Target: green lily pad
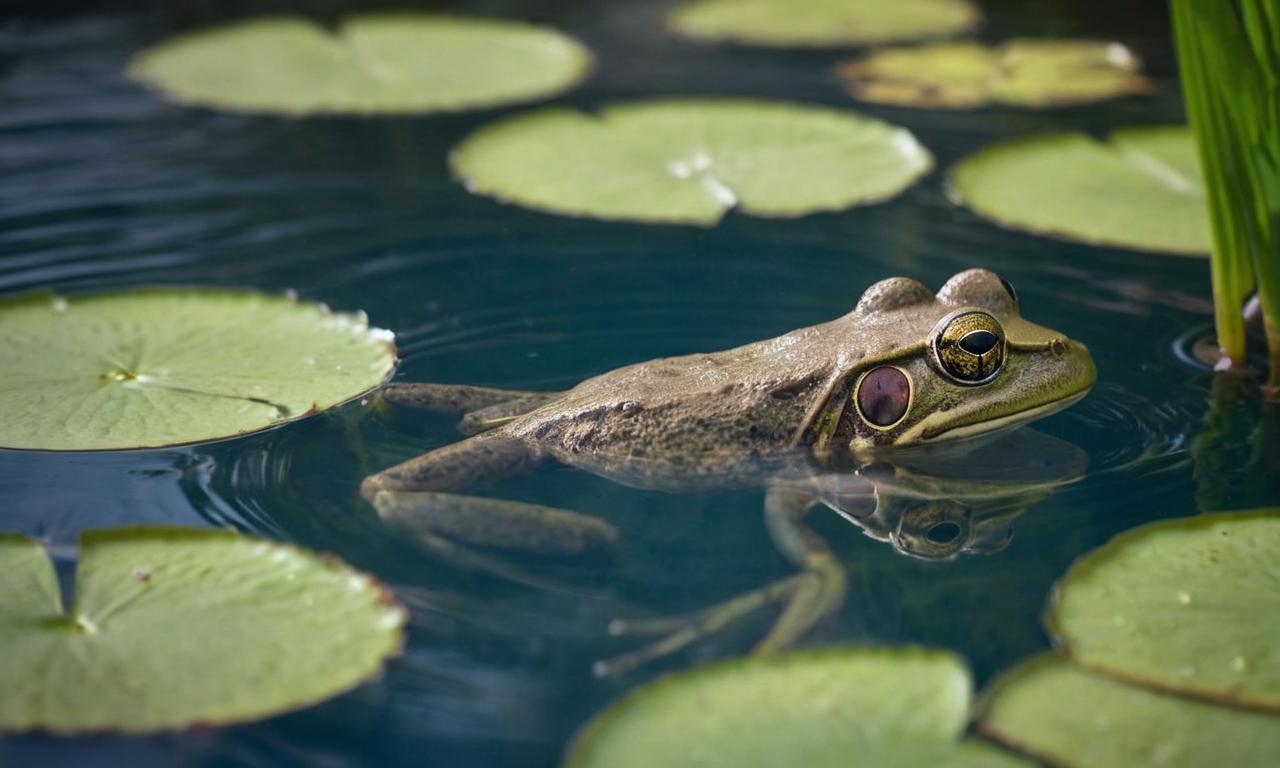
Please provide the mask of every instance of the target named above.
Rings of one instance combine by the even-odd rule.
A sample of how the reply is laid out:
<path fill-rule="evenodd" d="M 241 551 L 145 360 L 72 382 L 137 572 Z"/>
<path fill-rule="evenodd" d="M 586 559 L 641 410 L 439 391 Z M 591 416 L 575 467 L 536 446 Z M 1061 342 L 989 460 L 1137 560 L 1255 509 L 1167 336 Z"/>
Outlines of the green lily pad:
<path fill-rule="evenodd" d="M 1216 705 L 1156 692 L 1090 674 L 1048 653 L 1021 664 L 992 685 L 980 700 L 979 731 L 1061 768 L 1131 768 L 1135 766 L 1161 766 L 1165 768 L 1201 768 L 1205 766 L 1273 766 L 1280 760 L 1280 719 L 1272 715 Z"/>
<path fill-rule="evenodd" d="M 969 41 L 882 50 L 840 66 L 837 71 L 856 98 L 874 102 L 917 107 L 974 108 L 996 103 L 1030 107 L 1044 107 L 1095 101 L 1150 91 L 1150 82 L 1140 73 L 1141 61 L 1120 43 L 1082 40 L 1046 40 L 1014 39 L 995 47 Z"/>
<path fill-rule="evenodd" d="M 104 731 L 144 732 L 251 720 L 316 703 L 346 690 L 377 673 L 384 659 L 399 651 L 405 614 L 378 582 L 334 560 L 292 547 L 229 532 L 171 528 L 129 528 L 84 533 L 71 607 L 64 611 L 54 568 L 39 543 L 19 536 L 0 536 L 0 705 L 0 731 L 42 730 L 60 733 Z"/>
<path fill-rule="evenodd" d="M 1193 256 L 1207 255 L 1210 247 L 1210 225 L 1193 137 L 1184 126 L 1118 129 L 1104 142 L 1075 132 L 1008 141 L 980 151 L 961 161 L 951 172 L 951 193 L 958 202 L 1006 227 L 1088 243 Z"/>
<path fill-rule="evenodd" d="M 554 30 L 516 22 L 421 14 L 351 16 L 331 30 L 307 19 L 287 17 L 264 18 L 188 33 L 137 53 L 129 67 L 130 77 L 156 87 L 177 101 L 225 109 L 301 115 L 315 113 L 417 113 L 465 110 L 537 99 L 561 92 L 578 83 L 590 69 L 591 55 L 580 43 Z"/>
<path fill-rule="evenodd" d="M 657 223 L 713 225 L 732 207 L 756 216 L 793 217 L 819 211 L 840 210 L 893 197 L 931 169 L 932 157 L 906 129 L 850 112 L 775 102 L 728 99 L 657 100 L 613 107 L 593 116 L 566 109 L 544 110 L 503 120 L 478 130 L 452 151 L 451 166 L 471 191 L 532 208 L 569 215 Z"/>
<path fill-rule="evenodd" d="M 0 448 L 86 450 L 149 447 L 218 439 L 264 428 L 313 413 L 358 396 L 381 384 L 391 374 L 396 360 L 390 332 L 369 328 L 363 315 L 334 313 L 321 305 L 257 293 L 216 290 L 155 289 L 65 299 L 44 293 L 0 299 Z"/>
<path fill-rule="evenodd" d="M 960 740 L 968 722 L 971 684 L 964 662 L 949 652 L 911 648 L 841 648 L 738 659 L 682 672 L 634 690 L 599 714 L 572 740 L 565 762 L 566 768 L 681 766 L 750 768 L 772 766 L 907 768 L 917 766 L 988 766 L 998 768 L 1030 765 L 1021 759 L 979 740 Z"/>
<path fill-rule="evenodd" d="M 1280 508 L 1243 513 L 1224 513 L 1158 522 L 1124 533 L 1077 561 L 1059 585 L 1050 610 L 1050 630 L 1064 642 L 1066 651 L 1076 663 L 1123 679 L 1232 704 L 1280 711 L 1280 588 Z"/>
<path fill-rule="evenodd" d="M 670 27 L 679 35 L 700 41 L 741 43 L 770 46 L 850 46 L 912 41 L 954 35 L 974 30 L 982 20 L 981 13 L 967 0 L 766 0 L 695 0 L 675 8 L 668 18 Z"/>

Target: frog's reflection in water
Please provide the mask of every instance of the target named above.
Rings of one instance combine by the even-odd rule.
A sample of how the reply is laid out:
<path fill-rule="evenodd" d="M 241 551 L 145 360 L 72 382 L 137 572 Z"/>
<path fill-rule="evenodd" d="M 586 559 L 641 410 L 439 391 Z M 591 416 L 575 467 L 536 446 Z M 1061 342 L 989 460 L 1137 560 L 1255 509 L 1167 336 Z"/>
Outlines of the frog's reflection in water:
<path fill-rule="evenodd" d="M 689 615 L 613 621 L 610 634 L 657 637 L 650 645 L 595 665 L 598 675 L 618 674 L 686 647 L 769 605 L 783 604 L 778 620 L 756 647 L 756 652 L 774 651 L 794 643 L 820 620 L 839 611 L 845 595 L 845 571 L 826 543 L 804 521 L 813 510 L 828 507 L 859 527 L 868 536 L 891 544 L 900 554 L 940 561 L 964 554 L 994 554 L 1009 544 L 1015 519 L 1058 487 L 1084 478 L 1088 463 L 1086 454 L 1075 445 L 1025 427 L 979 438 L 895 452 L 861 465 L 820 466 L 803 454 L 762 457 L 751 470 L 717 478 L 719 487 L 764 486 L 765 518 L 775 544 L 800 572 Z M 410 532 L 428 549 L 462 566 L 536 582 L 488 550 L 526 549 L 530 541 L 542 542 L 539 551 L 557 556 L 597 557 L 618 544 L 619 531 L 601 520 L 559 509 L 537 508 L 535 525 L 528 518 L 531 505 L 441 494 L 429 506 L 416 494 L 376 494 L 372 500 L 385 521 Z M 678 472 L 639 467 L 633 456 L 626 464 L 635 475 L 591 467 L 618 483 L 679 492 Z M 714 487 L 704 472 L 689 477 L 688 490 Z"/>

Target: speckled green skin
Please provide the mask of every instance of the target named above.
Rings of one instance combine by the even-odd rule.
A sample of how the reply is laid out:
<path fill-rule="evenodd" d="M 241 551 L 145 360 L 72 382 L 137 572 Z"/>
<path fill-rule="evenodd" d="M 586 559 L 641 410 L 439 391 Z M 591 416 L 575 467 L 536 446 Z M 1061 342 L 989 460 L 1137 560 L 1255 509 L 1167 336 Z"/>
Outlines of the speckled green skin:
<path fill-rule="evenodd" d="M 721 352 L 658 359 L 620 368 L 588 379 L 565 393 L 514 393 L 513 403 L 533 409 L 506 417 L 482 436 L 422 456 L 368 478 L 364 489 L 458 491 L 510 471 L 520 471 L 547 457 L 633 485 L 673 489 L 735 485 L 760 477 L 761 465 L 803 452 L 823 463 L 851 459 L 858 464 L 888 449 L 929 444 L 981 434 L 1042 416 L 1082 397 L 1094 383 L 1094 366 L 1084 345 L 1022 319 L 1015 300 L 994 273 L 973 269 L 954 276 L 935 296 L 914 279 L 892 278 L 870 286 L 852 312 L 835 320 Z M 963 307 L 984 308 L 1004 326 L 1009 348 L 1003 369 L 992 382 L 975 387 L 956 383 L 939 373 L 929 347 L 930 333 L 943 318 Z M 886 430 L 866 423 L 851 402 L 851 391 L 861 373 L 887 362 L 899 366 L 912 378 L 912 403 L 903 421 Z M 466 405 L 501 409 L 502 391 L 487 390 L 494 402 L 472 399 Z M 472 418 L 469 432 L 484 428 Z"/>

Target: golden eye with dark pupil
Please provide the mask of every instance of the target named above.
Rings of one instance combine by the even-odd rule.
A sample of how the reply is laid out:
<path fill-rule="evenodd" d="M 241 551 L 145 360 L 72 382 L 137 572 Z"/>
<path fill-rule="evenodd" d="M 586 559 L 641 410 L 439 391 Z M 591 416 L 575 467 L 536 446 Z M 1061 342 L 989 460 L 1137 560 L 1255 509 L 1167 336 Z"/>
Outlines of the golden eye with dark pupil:
<path fill-rule="evenodd" d="M 935 335 L 933 344 L 937 362 L 946 374 L 962 384 L 977 384 L 984 383 L 994 377 L 1003 364 L 1005 352 L 1005 339 L 1003 329 L 995 318 L 985 312 L 969 311 L 957 315 L 946 321 L 946 325 Z"/>
<path fill-rule="evenodd" d="M 907 376 L 900 369 L 890 366 L 881 366 L 870 371 L 860 380 L 856 394 L 858 409 L 864 420 L 877 427 L 889 427 L 901 420 L 905 415 L 910 403 L 911 388 Z"/>

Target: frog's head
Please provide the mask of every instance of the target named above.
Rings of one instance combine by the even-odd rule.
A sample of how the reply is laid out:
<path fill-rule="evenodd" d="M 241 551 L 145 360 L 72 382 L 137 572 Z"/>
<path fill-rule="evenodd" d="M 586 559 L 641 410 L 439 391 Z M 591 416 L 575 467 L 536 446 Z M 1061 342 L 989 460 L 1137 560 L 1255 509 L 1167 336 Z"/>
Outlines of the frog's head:
<path fill-rule="evenodd" d="M 1012 285 L 988 270 L 972 269 L 953 276 L 935 295 L 917 281 L 895 277 L 870 286 L 854 311 L 831 324 L 836 337 L 849 340 L 822 402 L 813 410 L 801 438 L 819 452 L 846 449 L 857 455 L 884 449 L 923 446 L 984 435 L 1045 416 L 1080 400 L 1095 382 L 1095 369 L 1087 347 L 1060 333 L 1024 320 Z"/>

